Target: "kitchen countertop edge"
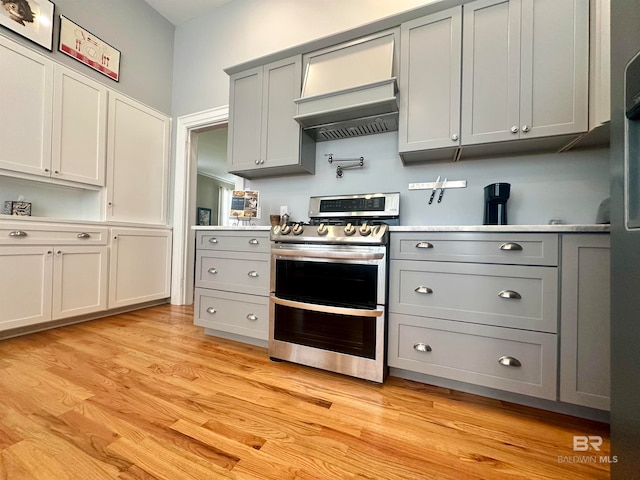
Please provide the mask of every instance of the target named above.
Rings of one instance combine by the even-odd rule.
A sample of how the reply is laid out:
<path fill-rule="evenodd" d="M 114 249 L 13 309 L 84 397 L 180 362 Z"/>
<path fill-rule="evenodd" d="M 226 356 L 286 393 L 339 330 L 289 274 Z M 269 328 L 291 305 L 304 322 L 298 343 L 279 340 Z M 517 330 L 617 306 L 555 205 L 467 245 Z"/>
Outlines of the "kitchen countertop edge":
<path fill-rule="evenodd" d="M 501 233 L 606 233 L 610 232 L 610 224 L 560 224 L 558 225 L 468 225 L 434 226 L 393 226 L 389 227 L 389 232 L 478 232 Z"/>

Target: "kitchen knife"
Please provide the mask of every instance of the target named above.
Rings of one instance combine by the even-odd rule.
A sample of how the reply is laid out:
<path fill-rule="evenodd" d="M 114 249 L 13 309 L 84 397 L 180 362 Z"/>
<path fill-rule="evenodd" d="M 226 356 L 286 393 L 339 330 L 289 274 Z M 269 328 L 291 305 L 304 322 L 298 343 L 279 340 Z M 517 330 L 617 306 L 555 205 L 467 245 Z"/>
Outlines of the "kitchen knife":
<path fill-rule="evenodd" d="M 441 203 L 443 196 L 445 188 L 446 182 L 447 184 L 447 179 L 446 176 L 440 187 L 441 190 L 439 195 L 438 198 L 437 203 Z"/>
<path fill-rule="evenodd" d="M 429 206 L 433 201 L 436 193 L 441 176 L 438 176 L 438 177 L 435 183 L 428 202 Z"/>

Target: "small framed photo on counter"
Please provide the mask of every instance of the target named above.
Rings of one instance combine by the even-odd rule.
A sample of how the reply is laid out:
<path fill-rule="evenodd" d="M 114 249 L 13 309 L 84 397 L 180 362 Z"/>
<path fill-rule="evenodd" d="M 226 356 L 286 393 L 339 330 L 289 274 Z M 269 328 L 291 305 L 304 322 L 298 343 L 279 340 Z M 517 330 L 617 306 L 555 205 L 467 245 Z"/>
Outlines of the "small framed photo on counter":
<path fill-rule="evenodd" d="M 211 225 L 212 210 L 209 208 L 205 208 L 197 207 L 197 215 L 196 219 L 197 221 L 197 225 L 202 226 L 206 226 Z"/>

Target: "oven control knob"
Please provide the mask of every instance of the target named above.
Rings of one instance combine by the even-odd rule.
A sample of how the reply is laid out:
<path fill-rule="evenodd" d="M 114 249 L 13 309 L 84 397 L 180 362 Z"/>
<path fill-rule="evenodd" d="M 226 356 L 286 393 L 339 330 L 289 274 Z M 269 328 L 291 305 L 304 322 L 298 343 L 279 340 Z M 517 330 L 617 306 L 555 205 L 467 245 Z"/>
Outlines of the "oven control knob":
<path fill-rule="evenodd" d="M 281 226 L 280 225 L 276 225 L 272 227 L 272 232 L 274 235 L 278 235 L 279 234 L 281 230 Z"/>
<path fill-rule="evenodd" d="M 344 233 L 346 236 L 350 236 L 354 234 L 356 230 L 354 226 L 350 223 L 348 223 L 344 228 Z"/>
<path fill-rule="evenodd" d="M 282 235 L 286 235 L 290 233 L 291 229 L 291 226 L 289 225 L 283 225 L 280 231 Z"/>
<path fill-rule="evenodd" d="M 370 235 L 372 231 L 370 226 L 369 225 L 365 223 L 359 227 L 359 232 L 362 236 L 366 236 Z"/>
<path fill-rule="evenodd" d="M 329 230 L 328 229 L 327 224 L 326 226 L 323 222 L 322 224 L 320 224 L 317 230 L 317 233 L 322 236 L 323 236 L 327 235 Z"/>
<path fill-rule="evenodd" d="M 292 231 L 294 235 L 299 235 L 303 233 L 304 229 L 302 225 L 298 223 L 293 226 Z"/>

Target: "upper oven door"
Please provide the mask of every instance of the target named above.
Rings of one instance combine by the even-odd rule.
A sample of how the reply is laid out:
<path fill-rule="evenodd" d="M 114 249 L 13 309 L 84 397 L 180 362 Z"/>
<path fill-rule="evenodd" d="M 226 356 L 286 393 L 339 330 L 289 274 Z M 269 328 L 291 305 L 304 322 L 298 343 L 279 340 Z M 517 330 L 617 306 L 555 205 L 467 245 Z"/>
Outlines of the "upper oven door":
<path fill-rule="evenodd" d="M 277 298 L 312 304 L 349 308 L 376 309 L 378 305 L 384 305 L 386 296 L 387 255 L 385 246 L 290 244 L 274 244 L 272 248 L 271 262 L 271 290 Z"/>

